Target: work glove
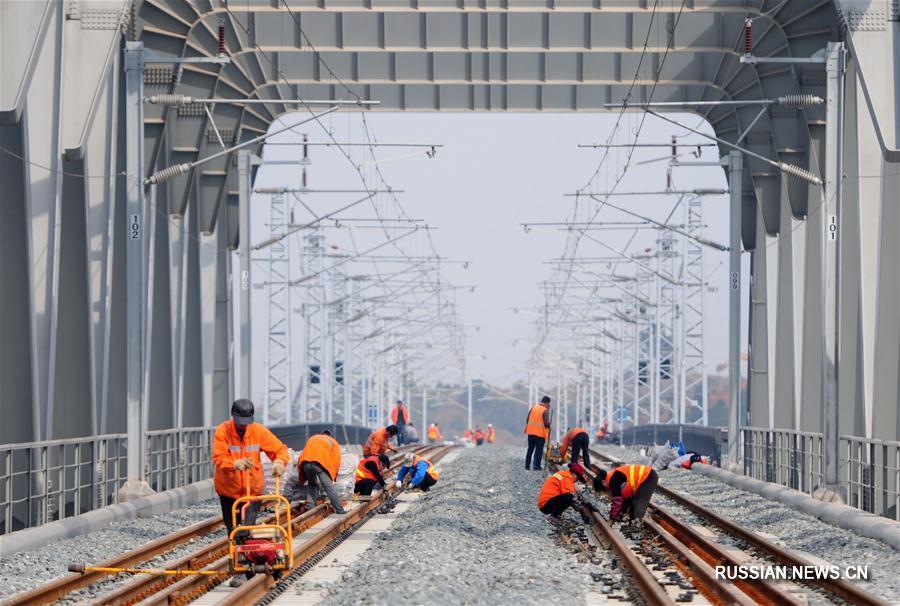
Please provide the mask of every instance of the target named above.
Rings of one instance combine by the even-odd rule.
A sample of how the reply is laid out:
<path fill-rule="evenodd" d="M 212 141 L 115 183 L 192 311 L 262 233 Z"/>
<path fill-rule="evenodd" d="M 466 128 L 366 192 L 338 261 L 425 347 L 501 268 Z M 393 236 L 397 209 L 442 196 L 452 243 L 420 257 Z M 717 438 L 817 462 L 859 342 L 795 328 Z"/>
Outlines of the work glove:
<path fill-rule="evenodd" d="M 246 457 L 236 460 L 234 463 L 234 468 L 240 471 L 250 470 L 253 466 L 253 462 L 251 458 Z"/>
<path fill-rule="evenodd" d="M 282 476 L 286 472 L 286 467 L 285 463 L 277 459 L 272 466 L 272 475 L 276 477 Z"/>
<path fill-rule="evenodd" d="M 402 487 L 403 483 L 403 482 L 398 480 L 398 481 L 395 482 L 395 489 L 399 489 Z"/>
<path fill-rule="evenodd" d="M 619 520 L 622 516 L 624 509 L 625 502 L 624 498 L 620 496 L 616 496 L 611 498 L 610 520 L 614 522 Z"/>

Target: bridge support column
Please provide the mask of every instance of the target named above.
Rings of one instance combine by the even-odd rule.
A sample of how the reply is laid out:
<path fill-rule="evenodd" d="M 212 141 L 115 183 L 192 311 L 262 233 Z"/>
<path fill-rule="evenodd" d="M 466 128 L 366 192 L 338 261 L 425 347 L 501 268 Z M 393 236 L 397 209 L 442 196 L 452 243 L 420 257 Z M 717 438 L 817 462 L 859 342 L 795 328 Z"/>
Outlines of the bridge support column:
<path fill-rule="evenodd" d="M 740 438 L 740 426 L 746 422 L 746 411 L 740 394 L 741 298 L 741 214 L 743 171 L 743 158 L 741 152 L 733 150 L 722 161 L 728 166 L 730 198 L 729 309 L 729 397 L 730 407 L 728 433 L 728 454 L 729 466 L 732 471 L 739 472 L 740 468 L 739 446 Z"/>

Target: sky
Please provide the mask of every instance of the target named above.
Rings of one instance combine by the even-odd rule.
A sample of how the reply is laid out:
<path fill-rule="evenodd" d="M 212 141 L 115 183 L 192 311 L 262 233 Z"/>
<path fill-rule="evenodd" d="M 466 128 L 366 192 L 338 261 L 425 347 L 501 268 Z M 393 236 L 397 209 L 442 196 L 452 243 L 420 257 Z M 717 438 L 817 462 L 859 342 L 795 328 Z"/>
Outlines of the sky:
<path fill-rule="evenodd" d="M 451 283 L 476 286 L 474 293 L 462 288 L 458 294 L 462 322 L 468 326 L 468 374 L 504 386 L 524 376 L 523 367 L 530 350 L 527 342 L 535 316 L 526 310 L 542 304 L 543 296 L 538 284 L 552 274 L 547 261 L 562 254 L 566 234 L 555 227 L 532 227 L 527 233 L 521 223 L 561 222 L 572 212 L 573 199 L 563 196 L 589 184 L 592 192 L 608 189 L 623 171 L 625 151 L 612 152 L 591 183 L 603 152 L 577 145 L 606 142 L 616 120 L 616 114 L 487 113 L 426 113 L 385 114 L 368 112 L 366 119 L 370 131 L 383 143 L 423 143 L 441 145 L 432 159 L 416 148 L 378 148 L 378 166 L 391 187 L 405 191 L 397 196 L 408 216 L 423 219 L 435 229 L 430 235 L 437 251 L 448 259 L 469 261 L 468 267 L 447 264 L 445 274 Z M 727 253 L 707 249 L 705 267 L 708 283 L 705 305 L 708 361 L 711 371 L 727 357 Z M 308 180 L 309 188 L 361 188 L 360 178 L 346 158 L 333 148 L 311 147 Z M 358 113 L 336 114 L 273 137 L 270 142 L 293 143 L 307 133 L 310 141 L 328 141 L 327 128 L 337 141 L 366 141 Z M 638 148 L 616 191 L 657 191 L 665 189 L 667 162 L 639 163 L 668 155 L 668 148 Z M 727 188 L 724 173 L 719 166 L 675 167 L 674 184 L 676 189 Z M 705 196 L 706 238 L 728 243 L 728 196 Z M 648 115 L 640 130 L 639 143 L 668 142 L 673 134 L 683 135 L 682 144 L 708 141 Z M 676 199 L 671 196 L 610 198 L 612 202 L 664 221 Z M 606 243 L 633 253 L 653 245 L 656 232 L 641 232 L 629 243 L 632 231 L 591 232 Z M 299 168 L 293 165 L 262 165 L 255 186 L 299 185 Z M 255 195 L 252 223 L 254 243 L 268 237 L 268 196 Z M 356 199 L 351 194 L 308 197 L 309 205 L 319 214 Z M 254 377 L 264 373 L 265 325 L 254 325 Z M 627 114 L 612 142 L 630 143 L 641 121 L 637 114 Z M 269 144 L 264 151 L 266 161 L 298 159 L 298 147 Z M 672 117 L 709 132 L 710 128 L 695 115 L 683 114 Z M 600 216 L 610 221 L 634 220 L 607 207 Z M 427 242 L 418 234 L 408 241 L 413 250 L 427 252 Z M 583 244 L 583 254 L 600 256 L 609 252 L 591 243 Z M 701 161 L 715 161 L 719 153 L 716 147 L 703 148 Z M 265 309 L 264 289 L 256 288 L 253 309 Z M 364 148 L 352 148 L 351 157 L 356 164 L 366 162 Z M 325 239 L 340 248 L 344 237 L 332 230 Z M 288 114 L 281 119 L 299 122 L 303 114 Z M 370 163 L 361 170 L 371 178 L 375 169 Z M 744 253 L 745 289 L 749 255 Z M 361 250 L 365 245 L 365 232 L 356 243 Z M 298 219 L 305 211 L 297 207 Z"/>

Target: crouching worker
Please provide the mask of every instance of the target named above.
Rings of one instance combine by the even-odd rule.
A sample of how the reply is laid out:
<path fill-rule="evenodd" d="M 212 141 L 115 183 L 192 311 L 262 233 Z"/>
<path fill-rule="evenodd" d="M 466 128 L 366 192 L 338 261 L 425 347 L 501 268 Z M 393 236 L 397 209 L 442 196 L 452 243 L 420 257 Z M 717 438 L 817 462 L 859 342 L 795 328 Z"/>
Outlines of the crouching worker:
<path fill-rule="evenodd" d="M 658 473 L 647 465 L 633 464 L 627 464 L 616 468 L 609 473 L 599 469 L 592 483 L 596 491 L 609 490 L 611 495 L 610 520 L 614 522 L 620 520 L 627 508 L 631 520 L 642 520 L 652 496 L 658 484 Z"/>
<path fill-rule="evenodd" d="M 279 477 L 285 472 L 289 459 L 288 449 L 269 429 L 262 425 L 254 422 L 254 405 L 249 399 L 238 399 L 232 404 L 231 411 L 232 418 L 220 424 L 215 430 L 213 443 L 214 487 L 220 499 L 224 524 L 229 538 L 234 527 L 232 523 L 232 512 L 235 501 L 244 495 L 257 496 L 262 494 L 264 483 L 260 452 L 265 452 L 272 462 L 272 474 Z M 239 525 L 255 525 L 259 507 L 259 501 L 252 501 L 242 510 L 243 519 L 238 520 Z M 236 587 L 244 582 L 244 578 L 236 577 L 231 580 L 231 586 Z M 244 537 L 236 536 L 235 541 L 241 541 Z M 247 573 L 245 577 L 250 578 L 253 573 Z"/>
<path fill-rule="evenodd" d="M 585 483 L 585 469 L 579 463 L 571 463 L 568 467 L 551 475 L 546 479 L 538 496 L 537 502 L 539 510 L 547 516 L 547 521 L 556 522 L 565 510 L 575 505 L 577 501 L 575 487 L 575 481 Z"/>
<path fill-rule="evenodd" d="M 360 459 L 355 472 L 354 494 L 365 496 L 371 496 L 373 490 L 376 485 L 384 490 L 386 483 L 383 477 L 383 470 L 388 468 L 390 464 L 389 458 L 383 454 L 380 455 L 373 455 Z"/>
<path fill-rule="evenodd" d="M 427 460 L 412 453 L 407 453 L 404 457 L 404 462 L 397 474 L 396 478 L 395 487 L 398 488 L 402 487 L 404 480 L 408 477 L 410 478 L 409 483 L 412 488 L 419 488 L 425 493 L 437 482 L 439 474 L 433 464 Z"/>
<path fill-rule="evenodd" d="M 300 455 L 298 462 L 299 480 L 301 487 L 306 484 L 306 502 L 308 507 L 314 507 L 319 495 L 319 488 L 323 489 L 336 513 L 343 514 L 348 513 L 342 506 L 333 483 L 337 479 L 341 458 L 340 446 L 336 440 L 331 436 L 331 432 L 326 430 L 309 438 Z"/>

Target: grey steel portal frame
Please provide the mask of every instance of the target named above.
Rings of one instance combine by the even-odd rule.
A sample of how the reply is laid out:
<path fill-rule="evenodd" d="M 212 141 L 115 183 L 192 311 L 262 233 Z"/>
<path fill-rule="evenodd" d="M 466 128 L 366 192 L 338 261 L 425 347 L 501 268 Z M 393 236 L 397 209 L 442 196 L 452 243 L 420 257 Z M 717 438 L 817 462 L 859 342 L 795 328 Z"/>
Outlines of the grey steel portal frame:
<path fill-rule="evenodd" d="M 744 158 L 740 196 L 743 246 L 752 256 L 749 403 L 751 425 L 821 432 L 827 352 L 836 334 L 840 434 L 896 440 L 900 423 L 900 107 L 900 7 L 885 0 L 257 0 L 226 2 L 219 0 L 51 0 L 0 3 L 0 419 L 0 444 L 124 431 L 129 391 L 126 370 L 127 201 L 129 184 L 172 164 L 190 162 L 218 150 L 220 143 L 203 106 L 144 105 L 140 176 L 126 162 L 125 43 L 134 40 L 163 57 L 215 56 L 218 24 L 224 25 L 229 64 L 144 65 L 142 72 L 146 93 L 272 100 L 252 105 L 221 104 L 209 109 L 226 146 L 260 135 L 279 114 L 299 109 L 278 99 L 355 97 L 381 102 L 374 111 L 592 112 L 621 101 L 634 82 L 630 101 L 749 100 L 804 93 L 825 97 L 826 75 L 822 65 L 742 64 L 744 19 L 754 17 L 754 56 L 806 57 L 840 39 L 848 49 L 843 140 L 843 203 L 837 241 L 842 272 L 835 335 L 828 336 L 824 299 L 830 285 L 822 266 L 830 219 L 821 189 L 778 173 L 755 159 Z M 155 187 L 142 228 L 144 260 L 142 365 L 147 430 L 208 425 L 224 417 L 234 386 L 231 284 L 232 253 L 238 246 L 238 172 L 234 157 L 223 157 Z M 824 175 L 828 149 L 823 106 L 799 110 L 771 107 L 743 141 L 749 150 Z M 733 142 L 756 116 L 759 107 L 733 106 L 698 108 L 719 136 Z"/>

